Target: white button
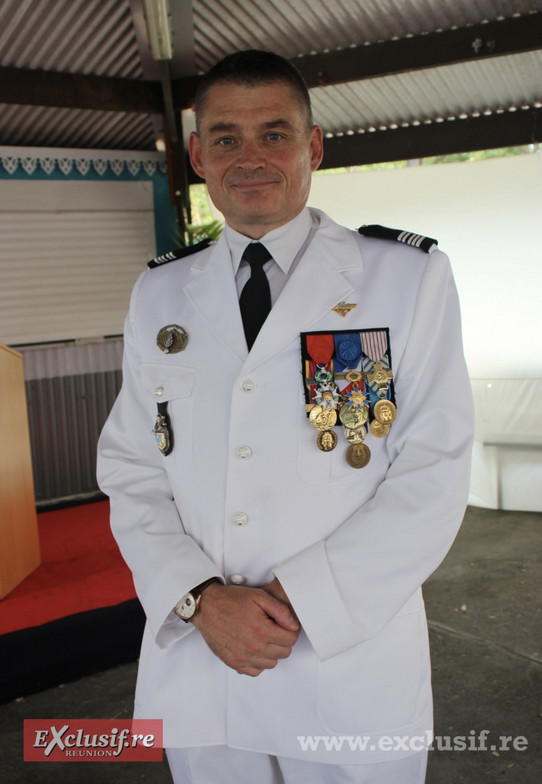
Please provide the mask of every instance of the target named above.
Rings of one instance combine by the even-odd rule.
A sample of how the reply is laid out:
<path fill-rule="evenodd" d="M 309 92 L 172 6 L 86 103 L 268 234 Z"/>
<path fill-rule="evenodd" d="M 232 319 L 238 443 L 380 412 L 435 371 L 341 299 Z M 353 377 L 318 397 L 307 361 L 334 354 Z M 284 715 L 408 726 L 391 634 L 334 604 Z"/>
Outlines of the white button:
<path fill-rule="evenodd" d="M 232 523 L 238 526 L 245 526 L 248 522 L 248 515 L 243 512 L 237 512 L 232 515 Z"/>
<path fill-rule="evenodd" d="M 247 459 L 251 457 L 252 455 L 252 451 L 250 447 L 245 445 L 241 445 L 243 446 L 238 446 L 236 450 L 236 454 L 239 458 L 243 459 Z"/>
<path fill-rule="evenodd" d="M 164 390 L 163 386 L 160 386 L 155 389 L 155 396 L 162 396 L 164 392 Z"/>
<path fill-rule="evenodd" d="M 241 387 L 244 392 L 252 392 L 256 387 L 256 383 L 251 379 L 245 379 L 242 383 Z"/>
<path fill-rule="evenodd" d="M 234 574 L 230 576 L 230 583 L 236 585 L 242 585 L 246 582 L 246 578 L 243 575 L 239 574 Z"/>

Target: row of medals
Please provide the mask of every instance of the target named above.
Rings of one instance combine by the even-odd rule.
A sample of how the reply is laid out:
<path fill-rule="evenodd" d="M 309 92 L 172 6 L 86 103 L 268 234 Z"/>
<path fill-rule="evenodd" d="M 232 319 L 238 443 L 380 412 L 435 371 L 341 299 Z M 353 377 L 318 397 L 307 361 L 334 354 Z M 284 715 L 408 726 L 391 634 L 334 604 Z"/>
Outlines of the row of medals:
<path fill-rule="evenodd" d="M 371 455 L 369 447 L 364 443 L 370 412 L 368 395 L 357 385 L 363 378 L 362 373 L 352 370 L 345 373 L 344 377 L 350 382 L 350 386 L 341 393 L 334 382 L 333 373 L 320 366 L 315 375 L 315 379 L 319 383 L 315 397 L 315 403 L 310 409 L 309 420 L 314 428 L 319 431 L 316 441 L 318 448 L 326 453 L 337 447 L 338 437 L 333 428 L 339 419 L 344 428 L 344 437 L 350 445 L 346 452 L 346 461 L 352 467 L 357 469 L 365 467 L 369 463 Z M 373 410 L 373 418 L 369 425 L 370 434 L 381 439 L 388 434 L 397 413 L 395 405 L 385 397 L 375 403 Z M 375 363 L 374 380 L 380 390 L 386 394 L 390 372 L 378 372 L 380 363 Z"/>

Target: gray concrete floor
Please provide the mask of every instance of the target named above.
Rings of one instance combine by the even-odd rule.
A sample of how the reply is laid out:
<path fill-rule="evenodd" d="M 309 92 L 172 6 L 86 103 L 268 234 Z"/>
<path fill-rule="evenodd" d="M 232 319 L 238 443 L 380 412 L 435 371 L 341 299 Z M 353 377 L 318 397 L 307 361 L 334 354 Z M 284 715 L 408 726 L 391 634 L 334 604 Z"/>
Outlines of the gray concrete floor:
<path fill-rule="evenodd" d="M 542 780 L 541 732 L 542 728 L 540 683 L 542 670 L 540 564 L 542 545 L 542 514 L 492 511 L 469 507 L 461 531 L 445 561 L 427 583 L 424 590 L 431 637 L 435 702 L 435 749 L 429 753 L 427 784 L 494 784 L 539 784 Z M 23 718 L 130 718 L 137 665 L 130 664 L 0 706 L 0 779 L 3 784 L 64 784 L 134 784 L 141 782 L 172 784 L 166 763 L 24 763 L 22 751 Z M 485 750 L 479 749 L 479 733 L 486 730 Z M 448 750 L 455 737 L 465 750 Z M 519 751 L 514 745 L 527 747 Z"/>

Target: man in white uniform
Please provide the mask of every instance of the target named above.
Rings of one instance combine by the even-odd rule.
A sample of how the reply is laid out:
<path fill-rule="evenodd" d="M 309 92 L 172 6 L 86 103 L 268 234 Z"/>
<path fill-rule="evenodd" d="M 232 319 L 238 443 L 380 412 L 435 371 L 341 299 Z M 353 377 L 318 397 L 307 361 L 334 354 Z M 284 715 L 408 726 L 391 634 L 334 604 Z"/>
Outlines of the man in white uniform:
<path fill-rule="evenodd" d="M 226 57 L 203 78 L 196 100 L 197 130 L 190 138 L 191 162 L 227 221 L 221 239 L 156 259 L 136 283 L 126 324 L 123 388 L 103 432 L 99 448 L 99 482 L 111 500 L 112 527 L 147 615 L 136 693 L 136 717 L 163 719 L 168 758 L 176 784 L 319 784 L 418 784 L 424 781 L 432 714 L 427 628 L 420 586 L 444 558 L 461 522 L 467 497 L 472 427 L 470 389 L 462 353 L 458 301 L 448 261 L 431 239 L 374 226 L 352 232 L 306 206 L 312 174 L 322 160 L 322 130 L 313 124 L 307 90 L 296 69 L 275 54 L 250 51 Z"/>

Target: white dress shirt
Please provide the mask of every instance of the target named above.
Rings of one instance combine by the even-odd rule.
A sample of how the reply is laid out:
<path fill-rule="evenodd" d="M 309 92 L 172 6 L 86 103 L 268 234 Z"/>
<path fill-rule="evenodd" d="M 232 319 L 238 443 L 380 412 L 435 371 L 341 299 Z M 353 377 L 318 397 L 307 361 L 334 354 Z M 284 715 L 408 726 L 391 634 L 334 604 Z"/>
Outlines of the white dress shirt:
<path fill-rule="evenodd" d="M 257 241 L 264 245 L 273 257 L 265 263 L 263 268 L 266 273 L 270 286 L 272 307 L 274 305 L 287 281 L 309 245 L 319 224 L 318 216 L 313 214 L 306 208 L 291 221 L 269 232 Z M 250 277 L 250 264 L 241 258 L 247 246 L 252 240 L 226 224 L 224 231 L 231 254 L 231 258 L 239 297 L 245 284 Z"/>

